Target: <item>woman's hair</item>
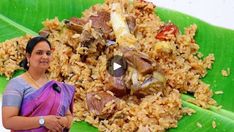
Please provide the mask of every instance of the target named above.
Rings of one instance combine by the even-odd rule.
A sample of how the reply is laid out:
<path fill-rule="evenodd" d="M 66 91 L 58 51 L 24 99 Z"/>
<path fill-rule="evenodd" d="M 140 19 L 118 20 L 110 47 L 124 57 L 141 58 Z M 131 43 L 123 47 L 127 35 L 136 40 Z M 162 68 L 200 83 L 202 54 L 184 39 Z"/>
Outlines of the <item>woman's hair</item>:
<path fill-rule="evenodd" d="M 36 36 L 38 37 L 31 38 L 28 42 L 26 48 L 26 53 L 30 54 L 30 56 L 34 48 L 38 43 L 43 41 L 47 42 L 50 48 L 51 48 L 51 44 L 50 43 L 46 38 L 41 36 Z M 27 58 L 25 58 L 20 62 L 20 66 L 24 68 L 26 70 L 30 69 L 29 68 L 28 64 L 27 66 L 28 63 Z"/>

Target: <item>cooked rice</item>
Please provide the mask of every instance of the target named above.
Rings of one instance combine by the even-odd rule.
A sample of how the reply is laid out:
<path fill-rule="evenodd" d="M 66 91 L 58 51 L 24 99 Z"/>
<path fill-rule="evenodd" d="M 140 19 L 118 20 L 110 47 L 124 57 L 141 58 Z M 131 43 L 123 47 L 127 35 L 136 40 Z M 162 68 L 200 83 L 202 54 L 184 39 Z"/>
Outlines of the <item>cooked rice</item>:
<path fill-rule="evenodd" d="M 202 128 L 202 124 L 199 122 L 197 122 L 196 125 L 197 127 Z"/>
<path fill-rule="evenodd" d="M 222 109 L 222 105 L 219 105 L 217 108 L 217 110 L 221 110 Z"/>
<path fill-rule="evenodd" d="M 221 72 L 224 77 L 226 77 L 230 75 L 230 68 L 226 68 L 228 69 L 223 69 Z"/>
<path fill-rule="evenodd" d="M 108 90 L 106 92 L 113 96 L 114 96 L 114 93 Z"/>
<path fill-rule="evenodd" d="M 223 94 L 223 91 L 215 91 L 215 94 L 219 95 L 217 94 Z"/>
<path fill-rule="evenodd" d="M 1 43 L 0 46 L 0 75 L 5 75 L 7 79 L 11 78 L 14 72 L 15 71 L 19 69 L 23 69 L 19 66 L 20 61 L 24 58 L 25 54 L 26 53 L 24 53 L 27 42 L 32 36 L 28 35 L 21 37 L 12 39 L 10 40 L 6 40 L 6 41 Z"/>
<path fill-rule="evenodd" d="M 97 95 L 94 96 L 94 97 L 99 100 L 101 100 L 101 97 Z"/>
<path fill-rule="evenodd" d="M 213 95 L 209 85 L 204 83 L 201 79 L 207 74 L 207 69 L 210 69 L 214 61 L 214 55 L 210 54 L 202 60 L 202 54 L 198 52 L 199 47 L 194 38 L 197 26 L 193 25 L 185 29 L 185 34 L 178 34 L 178 36 L 169 35 L 170 41 L 162 41 L 155 38 L 160 29 L 165 23 L 155 14 L 153 4 L 145 2 L 135 1 L 131 4 L 126 0 L 108 0 L 103 4 L 94 6 L 83 12 L 82 20 L 90 16 L 97 13 L 98 10 L 103 10 L 110 11 L 108 4 L 118 1 L 122 1 L 122 4 L 126 11 L 125 13 L 136 16 L 136 29 L 134 33 L 137 43 L 135 46 L 136 50 L 143 52 L 156 62 L 156 69 L 163 73 L 166 79 L 166 87 L 157 89 L 153 87 L 149 88 L 151 92 L 139 101 L 135 95 L 129 95 L 124 98 L 120 98 L 115 102 L 112 101 L 105 105 L 104 111 L 110 111 L 114 109 L 115 113 L 106 119 L 102 119 L 90 112 L 87 107 L 86 100 L 86 94 L 90 92 L 103 91 L 107 90 L 104 83 L 107 75 L 106 69 L 107 61 L 113 54 L 119 54 L 118 44 L 113 45 L 101 52 L 96 45 L 105 44 L 105 41 L 100 34 L 91 27 L 89 22 L 83 27 L 94 39 L 89 48 L 81 46 L 82 35 L 74 31 L 69 29 L 61 22 L 56 18 L 52 20 L 46 20 L 44 23 L 44 29 L 50 30 L 49 40 L 54 48 L 53 57 L 50 68 L 50 78 L 68 83 L 74 85 L 76 88 L 74 108 L 74 112 L 75 120 L 88 122 L 102 131 L 164 131 L 170 128 L 175 128 L 185 112 L 189 115 L 195 112 L 191 109 L 182 109 L 181 94 L 187 92 L 194 93 L 195 100 L 189 100 L 200 107 L 207 108 L 216 103 L 211 97 Z M 7 78 L 11 77 L 15 70 L 21 69 L 18 65 L 24 56 L 25 44 L 30 38 L 29 36 L 8 40 L 0 44 L 0 73 L 5 75 Z M 88 56 L 86 62 L 82 62 L 82 55 Z M 197 127 L 202 127 L 201 123 L 197 122 Z M 130 73 L 128 70 L 125 79 L 127 79 Z M 114 95 L 110 91 L 107 93 Z"/>
<path fill-rule="evenodd" d="M 183 113 L 184 113 L 190 116 L 194 113 L 195 113 L 197 112 L 193 109 L 189 108 L 183 108 Z"/>
<path fill-rule="evenodd" d="M 213 119 L 212 124 L 212 128 L 216 128 L 216 123 Z"/>

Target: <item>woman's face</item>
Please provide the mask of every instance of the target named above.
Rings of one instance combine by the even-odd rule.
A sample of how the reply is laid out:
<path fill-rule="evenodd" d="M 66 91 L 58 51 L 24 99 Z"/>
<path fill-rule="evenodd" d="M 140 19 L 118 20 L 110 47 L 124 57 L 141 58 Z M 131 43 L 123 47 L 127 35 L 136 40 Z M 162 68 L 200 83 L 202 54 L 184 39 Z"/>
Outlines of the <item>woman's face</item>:
<path fill-rule="evenodd" d="M 45 70 L 49 68 L 49 64 L 52 58 L 51 55 L 51 51 L 50 47 L 46 41 L 42 41 L 38 43 L 34 48 L 31 54 L 32 55 L 27 55 L 27 57 L 29 64 L 29 68 L 35 68 L 37 70 Z"/>

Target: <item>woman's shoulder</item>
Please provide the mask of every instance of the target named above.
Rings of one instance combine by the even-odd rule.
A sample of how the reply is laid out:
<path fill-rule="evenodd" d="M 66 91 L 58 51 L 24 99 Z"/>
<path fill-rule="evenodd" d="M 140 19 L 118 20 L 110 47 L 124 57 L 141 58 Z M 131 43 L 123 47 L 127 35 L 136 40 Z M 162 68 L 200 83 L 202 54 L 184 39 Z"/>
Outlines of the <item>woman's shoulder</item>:
<path fill-rule="evenodd" d="M 11 79 L 10 79 L 8 84 L 13 84 L 11 83 L 16 84 L 21 84 L 22 82 L 22 75 L 20 75 L 15 77 Z"/>
<path fill-rule="evenodd" d="M 11 87 L 14 86 L 14 87 L 17 86 L 17 88 L 23 88 L 27 85 L 26 84 L 22 77 L 22 73 L 21 75 L 15 77 L 9 80 L 8 85 L 6 85 Z"/>

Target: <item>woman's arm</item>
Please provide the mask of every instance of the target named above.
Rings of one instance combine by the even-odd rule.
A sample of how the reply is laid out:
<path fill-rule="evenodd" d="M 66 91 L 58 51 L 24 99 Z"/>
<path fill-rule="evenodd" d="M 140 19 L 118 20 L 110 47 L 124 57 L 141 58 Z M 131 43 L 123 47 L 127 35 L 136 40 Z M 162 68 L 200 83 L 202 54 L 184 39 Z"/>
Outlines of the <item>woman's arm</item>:
<path fill-rule="evenodd" d="M 70 128 L 72 124 L 73 120 L 73 117 L 71 112 L 69 111 L 71 110 L 67 110 L 66 114 L 65 115 L 65 116 L 60 119 L 60 124 L 65 128 Z"/>
<path fill-rule="evenodd" d="M 36 128 L 40 127 L 39 122 L 38 124 L 39 117 L 24 117 L 18 116 L 19 110 L 19 108 L 15 107 L 10 107 L 6 106 L 2 108 L 2 116 L 3 126 L 8 129 L 19 130 L 24 130 Z"/>
<path fill-rule="evenodd" d="M 18 116 L 19 110 L 19 108 L 17 107 L 4 106 L 2 110 L 2 116 L 3 126 L 8 129 L 17 130 L 26 130 L 35 128 L 39 128 L 40 127 L 39 120 L 40 117 L 39 116 L 35 117 L 30 117 Z M 50 130 L 56 131 L 60 131 L 62 130 L 62 126 L 60 125 L 59 120 L 61 117 L 50 115 L 48 116 L 44 116 L 45 124 L 44 126 Z"/>
<path fill-rule="evenodd" d="M 71 112 L 69 111 L 71 110 L 68 110 L 65 116 L 67 118 L 68 122 L 66 128 L 70 128 L 72 125 L 73 121 L 73 117 Z"/>

